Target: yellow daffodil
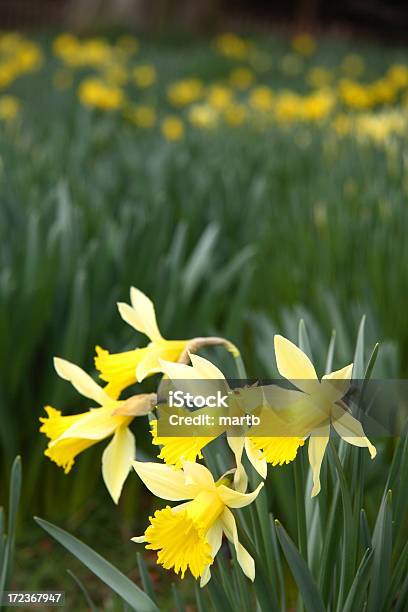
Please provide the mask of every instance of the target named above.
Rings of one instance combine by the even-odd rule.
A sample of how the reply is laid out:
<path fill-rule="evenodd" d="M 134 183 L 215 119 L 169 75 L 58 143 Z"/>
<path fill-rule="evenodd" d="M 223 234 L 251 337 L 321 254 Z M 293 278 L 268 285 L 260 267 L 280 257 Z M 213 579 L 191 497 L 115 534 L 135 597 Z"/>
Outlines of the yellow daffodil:
<path fill-rule="evenodd" d="M 100 347 L 96 347 L 95 365 L 100 374 L 100 378 L 109 384 L 105 389 L 108 394 L 115 398 L 127 387 L 149 376 L 161 371 L 160 359 L 171 361 L 177 361 L 188 344 L 188 340 L 166 340 L 162 337 L 157 324 L 154 306 L 151 300 L 139 290 L 133 287 L 130 291 L 131 305 L 124 303 L 118 303 L 119 312 L 123 320 L 135 329 L 148 337 L 151 341 L 147 346 L 120 353 L 112 354 Z"/>
<path fill-rule="evenodd" d="M 191 462 L 184 462 L 182 471 L 160 463 L 146 463 L 134 461 L 133 467 L 146 486 L 154 495 L 169 501 L 188 501 L 173 507 L 168 506 L 161 510 L 157 510 L 153 516 L 149 518 L 150 524 L 143 536 L 132 538 L 134 542 L 146 544 L 146 548 L 158 551 L 157 561 L 166 569 L 172 569 L 183 578 L 188 568 L 196 579 L 200 577 L 200 586 L 207 584 L 211 577 L 210 568 L 221 546 L 223 533 L 234 546 L 238 562 L 246 576 L 253 581 L 255 577 L 255 565 L 253 559 L 239 541 L 235 519 L 231 509 L 244 507 L 252 503 L 258 495 L 264 483 L 261 483 L 254 492 L 246 494 L 237 491 L 230 487 L 230 479 L 226 476 L 215 482 L 207 467 Z"/>
<path fill-rule="evenodd" d="M 199 99 L 202 95 L 203 91 L 203 84 L 198 78 L 190 78 L 172 83 L 168 88 L 167 93 L 170 103 L 178 107 L 182 107 L 192 103 Z"/>
<path fill-rule="evenodd" d="M 125 98 L 124 93 L 121 89 L 98 78 L 92 77 L 84 80 L 80 85 L 78 91 L 79 98 L 82 104 L 89 107 L 96 108 L 107 111 L 115 111 L 121 107 Z"/>
<path fill-rule="evenodd" d="M 310 34 L 306 33 L 301 33 L 297 35 L 292 39 L 292 46 L 295 51 L 300 54 L 305 56 L 309 56 L 313 54 L 316 48 L 316 42 L 314 38 Z"/>
<path fill-rule="evenodd" d="M 157 77 L 156 70 L 154 66 L 149 64 L 142 64 L 134 68 L 132 73 L 133 79 L 136 85 L 140 88 L 147 88 L 151 86 L 155 83 Z"/>
<path fill-rule="evenodd" d="M 50 406 L 46 406 L 47 417 L 40 418 L 42 425 L 40 429 L 50 440 L 44 454 L 68 473 L 71 469 L 78 454 L 103 439 L 113 436 L 112 440 L 105 449 L 102 458 L 102 475 L 107 488 L 115 503 L 117 503 L 123 486 L 135 456 L 135 438 L 128 426 L 136 414 L 145 416 L 152 408 L 152 395 L 135 396 L 127 401 L 118 401 L 109 396 L 88 374 L 75 364 L 59 358 L 54 358 L 54 366 L 59 376 L 70 382 L 80 394 L 96 402 L 100 407 L 91 409 L 84 413 L 62 417 L 61 412 Z M 126 413 L 131 412 L 131 417 Z"/>
<path fill-rule="evenodd" d="M 234 33 L 225 33 L 218 36 L 215 42 L 218 52 L 226 57 L 237 59 L 243 59 L 248 57 L 253 45 L 248 41 L 245 40 Z"/>
<path fill-rule="evenodd" d="M 133 123 L 140 128 L 147 129 L 151 128 L 155 125 L 157 117 L 156 116 L 156 112 L 154 108 L 150 106 L 144 105 L 129 105 L 125 112 L 125 116 Z"/>
<path fill-rule="evenodd" d="M 177 141 L 181 139 L 184 135 L 184 124 L 182 120 L 178 117 L 174 115 L 169 115 L 164 118 L 161 125 L 161 130 L 166 140 L 171 141 Z"/>
<path fill-rule="evenodd" d="M 199 381 L 208 381 L 208 389 L 204 395 L 216 394 L 218 387 L 223 394 L 230 392 L 227 382 L 222 372 L 213 364 L 204 358 L 194 354 L 190 354 L 191 366 L 183 364 L 161 361 L 161 370 L 173 381 L 193 381 L 190 391 L 194 395 L 203 391 L 202 386 Z M 153 420 L 152 425 L 153 444 L 162 446 L 159 457 L 167 463 L 180 467 L 184 461 L 194 461 L 198 458 L 202 458 L 202 449 L 223 432 L 214 427 L 214 436 L 173 436 L 158 436 L 157 422 Z M 235 456 L 237 468 L 234 477 L 235 487 L 240 490 L 245 490 L 248 482 L 246 474 L 242 464 L 242 456 L 244 449 L 250 462 L 263 479 L 267 475 L 267 462 L 261 455 L 260 451 L 256 449 L 250 437 L 238 434 L 233 430 L 227 430 L 227 442 Z M 198 383 L 194 387 L 194 380 Z"/>
<path fill-rule="evenodd" d="M 253 71 L 246 67 L 238 67 L 231 72 L 229 78 L 231 85 L 239 89 L 244 90 L 251 86 L 255 79 L 255 75 L 254 75 Z"/>
<path fill-rule="evenodd" d="M 365 435 L 361 423 L 348 412 L 347 408 L 341 401 L 350 386 L 353 364 L 348 365 L 340 370 L 327 374 L 319 381 L 314 366 L 305 353 L 294 344 L 280 335 L 275 335 L 275 350 L 278 372 L 300 390 L 297 398 L 293 399 L 295 391 L 291 391 L 294 412 L 298 419 L 298 428 L 297 435 L 309 438 L 308 454 L 313 476 L 312 498 L 320 492 L 320 470 L 325 451 L 329 440 L 331 424 L 345 442 L 356 446 L 368 448 L 371 458 L 375 458 L 376 450 Z"/>
<path fill-rule="evenodd" d="M 15 119 L 18 114 L 20 110 L 20 101 L 13 96 L 5 95 L 0 97 L 0 121 L 2 120 L 7 122 Z"/>

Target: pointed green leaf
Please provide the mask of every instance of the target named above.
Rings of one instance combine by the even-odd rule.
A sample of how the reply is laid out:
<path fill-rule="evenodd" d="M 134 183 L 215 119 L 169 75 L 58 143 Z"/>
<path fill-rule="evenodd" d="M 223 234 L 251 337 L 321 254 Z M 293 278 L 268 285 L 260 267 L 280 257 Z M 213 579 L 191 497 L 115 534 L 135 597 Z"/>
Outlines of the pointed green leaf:
<path fill-rule="evenodd" d="M 325 612 L 325 608 L 318 589 L 314 580 L 303 558 L 295 546 L 293 542 L 279 521 L 275 520 L 278 538 L 288 564 L 293 575 L 307 612 Z"/>
<path fill-rule="evenodd" d="M 158 608 L 150 598 L 135 584 L 126 576 L 97 553 L 88 546 L 62 529 L 42 519 L 35 517 L 34 521 L 77 558 L 108 586 L 114 591 L 137 612 L 158 612 Z"/>

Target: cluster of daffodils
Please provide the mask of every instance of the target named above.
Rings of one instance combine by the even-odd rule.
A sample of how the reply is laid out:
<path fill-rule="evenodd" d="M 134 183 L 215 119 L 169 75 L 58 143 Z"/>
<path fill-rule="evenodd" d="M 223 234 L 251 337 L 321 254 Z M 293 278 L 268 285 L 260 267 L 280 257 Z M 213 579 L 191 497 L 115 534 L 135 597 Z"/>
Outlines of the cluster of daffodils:
<path fill-rule="evenodd" d="M 211 577 L 210 569 L 225 535 L 235 548 L 237 560 L 245 575 L 252 581 L 255 577 L 255 562 L 239 540 L 234 510 L 251 504 L 258 496 L 268 475 L 268 464 L 273 467 L 295 461 L 300 448 L 307 442 L 313 480 L 312 497 L 320 492 L 320 470 L 332 428 L 349 444 L 367 448 L 372 458 L 377 452 L 365 435 L 361 423 L 352 416 L 343 400 L 350 386 L 352 364 L 319 379 L 309 358 L 293 343 L 281 336 L 275 336 L 275 355 L 279 372 L 294 388 L 288 389 L 273 385 L 247 387 L 244 380 L 241 388 L 230 389 L 222 371 L 208 360 L 196 354 L 199 348 L 222 344 L 235 358 L 240 358 L 238 350 L 231 342 L 219 337 L 199 337 L 188 340 L 166 340 L 160 332 L 151 300 L 139 290 L 131 288 L 131 304 L 119 303 L 117 307 L 123 320 L 150 340 L 146 346 L 121 353 L 113 353 L 96 346 L 95 366 L 104 385 L 99 384 L 77 365 L 58 357 L 53 361 L 57 374 L 91 402 L 89 411 L 64 416 L 54 407 L 46 406 L 40 430 L 50 440 L 44 454 L 69 473 L 77 455 L 102 439 L 111 438 L 102 455 L 102 476 L 113 501 L 118 502 L 125 481 L 132 468 L 154 496 L 170 502 L 181 502 L 156 511 L 143 535 L 132 539 L 157 552 L 157 562 L 167 569 L 172 569 L 183 577 L 188 569 L 203 587 Z M 202 437 L 194 435 L 168 437 L 159 434 L 160 409 L 157 394 L 138 392 L 122 397 L 131 386 L 137 389 L 144 378 L 157 375 L 159 382 L 182 383 L 194 389 L 194 381 L 204 381 L 213 391 L 221 386 L 227 389 L 231 410 L 236 414 L 255 409 L 268 423 L 267 435 L 260 424 L 245 430 L 217 429 Z M 232 467 L 217 480 L 202 463 L 204 447 L 210 454 L 212 441 L 225 433 Z M 135 418 L 150 418 L 152 451 L 158 460 L 146 462 L 137 461 L 135 438 L 130 426 Z M 245 466 L 249 462 L 259 475 L 260 483 L 254 491 L 248 493 L 248 479 Z"/>
<path fill-rule="evenodd" d="M 3 91 L 11 87 L 16 80 L 22 75 L 28 74 L 36 71 L 41 67 L 43 59 L 43 55 L 39 46 L 33 42 L 16 33 L 4 33 L 0 35 L 0 121 L 9 121 L 14 119 L 18 115 L 21 105 L 18 99 L 13 95 L 3 94 Z"/>
<path fill-rule="evenodd" d="M 328 65 L 322 58 L 318 42 L 308 34 L 302 33 L 294 37 L 285 52 L 271 52 L 264 45 L 231 33 L 220 34 L 208 48 L 209 60 L 216 60 L 219 67 L 216 80 L 203 79 L 201 74 L 184 71 L 182 78 L 168 78 L 169 71 L 150 61 L 138 39 L 130 35 L 119 36 L 115 41 L 100 37 L 81 38 L 70 33 L 61 33 L 52 42 L 52 52 L 58 64 L 50 81 L 58 91 L 72 90 L 81 105 L 98 113 L 113 113 L 142 131 L 158 130 L 169 143 L 182 140 L 190 129 L 216 133 L 219 127 L 261 130 L 273 126 L 285 129 L 292 126 L 308 126 L 329 127 L 335 137 L 356 136 L 381 144 L 406 134 L 408 95 L 408 65 L 401 63 L 390 64 L 381 75 L 374 79 L 362 56 L 348 53 L 337 65 Z M 34 43 L 17 34 L 5 34 L 0 37 L 0 89 L 9 89 L 19 75 L 37 70 L 43 63 L 44 52 Z M 19 114 L 21 103 L 8 91 L 0 100 L 0 120 L 12 120 Z"/>

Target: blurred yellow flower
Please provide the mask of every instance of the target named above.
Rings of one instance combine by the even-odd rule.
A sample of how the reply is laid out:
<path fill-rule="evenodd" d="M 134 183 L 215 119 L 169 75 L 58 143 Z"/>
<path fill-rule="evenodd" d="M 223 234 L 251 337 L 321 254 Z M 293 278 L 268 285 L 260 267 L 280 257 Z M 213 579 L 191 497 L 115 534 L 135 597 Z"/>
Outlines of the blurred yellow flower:
<path fill-rule="evenodd" d="M 156 70 L 154 66 L 150 64 L 144 64 L 135 67 L 132 72 L 132 76 L 135 83 L 138 87 L 143 88 L 147 88 L 151 86 L 155 83 L 156 79 Z"/>
<path fill-rule="evenodd" d="M 91 77 L 81 82 L 78 91 L 79 99 L 85 106 L 97 108 L 108 111 L 113 111 L 119 109 L 122 105 L 124 101 L 124 93 L 120 88 L 110 85 L 100 79 L 95 77 Z"/>
<path fill-rule="evenodd" d="M 167 93 L 169 101 L 175 106 L 181 107 L 192 103 L 198 100 L 202 96 L 203 88 L 202 82 L 196 78 L 188 78 L 171 84 L 168 88 Z"/>
<path fill-rule="evenodd" d="M 339 95 L 341 100 L 348 106 L 354 109 L 360 110 L 369 108 L 372 102 L 369 92 L 366 87 L 356 82 L 349 79 L 342 79 L 339 83 Z"/>
<path fill-rule="evenodd" d="M 127 83 L 129 78 L 127 70 L 125 66 L 117 62 L 112 62 L 102 67 L 101 74 L 104 80 L 110 84 L 119 86 L 123 86 Z"/>
<path fill-rule="evenodd" d="M 388 69 L 387 74 L 387 79 L 397 88 L 403 88 L 408 86 L 408 66 L 403 64 L 394 64 Z"/>
<path fill-rule="evenodd" d="M 252 108 L 259 111 L 266 112 L 272 110 L 273 106 L 273 101 L 274 97 L 271 88 L 264 86 L 259 86 L 253 89 L 252 89 L 249 95 L 249 103 Z"/>
<path fill-rule="evenodd" d="M 53 47 L 54 53 L 66 64 L 73 67 L 94 66 L 99 67 L 112 61 L 114 56 L 114 52 L 110 44 L 105 40 L 101 38 L 92 38 L 81 41 L 71 34 L 61 34 L 54 39 Z"/>
<path fill-rule="evenodd" d="M 313 121 L 321 120 L 327 117 L 332 110 L 335 104 L 335 98 L 333 92 L 328 89 L 321 89 L 303 98 L 303 99 L 300 111 L 302 118 L 306 120 Z"/>
<path fill-rule="evenodd" d="M 277 122 L 290 122 L 296 120 L 299 116 L 302 104 L 301 97 L 293 92 L 284 89 L 276 98 L 274 108 L 274 112 Z"/>
<path fill-rule="evenodd" d="M 207 100 L 209 105 L 217 109 L 223 109 L 229 105 L 232 101 L 233 94 L 232 90 L 227 87 L 220 85 L 214 84 L 216 85 L 211 86 L 207 95 Z"/>
<path fill-rule="evenodd" d="M 247 110 L 245 106 L 241 104 L 234 103 L 229 105 L 224 109 L 223 114 L 226 123 L 232 126 L 238 126 L 242 124 L 245 120 L 247 116 Z"/>
<path fill-rule="evenodd" d="M 323 87 L 329 85 L 332 81 L 333 77 L 332 72 L 327 68 L 318 66 L 313 68 L 308 72 L 307 77 L 307 82 L 313 87 L 318 88 Z"/>
<path fill-rule="evenodd" d="M 295 36 L 292 40 L 292 46 L 295 51 L 300 54 L 305 56 L 309 56 L 313 54 L 316 48 L 316 43 L 314 38 L 310 34 L 306 33 L 302 33 Z"/>
<path fill-rule="evenodd" d="M 151 128 L 156 124 L 156 112 L 154 108 L 150 106 L 144 105 L 136 105 L 126 108 L 126 117 L 136 125 L 137 127 L 146 129 Z"/>
<path fill-rule="evenodd" d="M 217 123 L 218 118 L 218 114 L 216 110 L 207 104 L 196 104 L 190 108 L 188 116 L 190 123 L 194 126 L 200 128 L 207 129 L 214 128 Z"/>
<path fill-rule="evenodd" d="M 229 80 L 231 85 L 239 89 L 244 90 L 250 87 L 254 80 L 255 76 L 253 72 L 248 68 L 244 67 L 238 67 L 233 70 L 230 74 Z"/>
<path fill-rule="evenodd" d="M 6 121 L 10 121 L 14 119 L 18 115 L 20 108 L 20 103 L 18 99 L 13 96 L 5 95 L 0 97 L 0 120 Z"/>
<path fill-rule="evenodd" d="M 341 69 L 348 77 L 352 78 L 356 78 L 362 75 L 365 69 L 365 61 L 360 55 L 356 54 L 349 54 L 345 56 L 345 57 L 341 65 Z"/>
<path fill-rule="evenodd" d="M 237 35 L 233 33 L 225 33 L 219 36 L 218 36 L 215 42 L 218 52 L 226 57 L 237 59 L 243 59 L 247 57 L 252 47 L 251 43 L 243 39 Z"/>
<path fill-rule="evenodd" d="M 181 139 L 184 135 L 184 124 L 180 118 L 173 115 L 169 115 L 163 119 L 161 126 L 161 130 L 165 138 L 170 141 L 177 141 Z"/>

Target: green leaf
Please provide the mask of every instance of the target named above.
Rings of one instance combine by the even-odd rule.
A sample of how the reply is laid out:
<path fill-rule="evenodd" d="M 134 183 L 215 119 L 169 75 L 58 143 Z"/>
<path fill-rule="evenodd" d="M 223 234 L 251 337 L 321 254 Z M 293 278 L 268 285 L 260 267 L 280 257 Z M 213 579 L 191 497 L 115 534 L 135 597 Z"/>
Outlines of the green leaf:
<path fill-rule="evenodd" d="M 38 517 L 34 517 L 34 521 L 78 559 L 137 612 L 158 612 L 158 609 L 154 602 L 136 585 L 126 576 L 101 556 L 85 544 L 62 529 Z"/>
<path fill-rule="evenodd" d="M 82 593 L 87 603 L 87 606 L 90 608 L 91 612 L 97 612 L 97 609 L 92 600 L 86 588 L 77 576 L 71 570 L 67 570 L 67 572 L 72 578 Z"/>
<path fill-rule="evenodd" d="M 303 602 L 308 612 L 325 612 L 325 608 L 318 589 L 314 580 L 303 558 L 295 546 L 293 542 L 279 521 L 275 520 L 278 538 L 285 556 L 287 562 L 290 568 L 300 592 Z"/>
<path fill-rule="evenodd" d="M 392 492 L 390 490 L 382 501 L 375 526 L 372 540 L 373 546 L 374 556 L 367 611 L 370 612 L 375 612 L 383 609 L 383 604 L 389 588 L 390 582 L 392 543 Z"/>
<path fill-rule="evenodd" d="M 333 330 L 332 333 L 330 342 L 327 354 L 325 368 L 325 374 L 328 374 L 332 372 L 333 365 L 333 361 L 336 339 L 336 330 Z"/>
<path fill-rule="evenodd" d="M 312 360 L 312 355 L 310 342 L 305 323 L 304 319 L 300 319 L 298 329 L 298 344 L 300 349 Z"/>
<path fill-rule="evenodd" d="M 178 589 L 174 583 L 172 583 L 171 587 L 175 604 L 175 605 L 177 612 L 186 612 L 186 609 L 180 593 Z"/>
<path fill-rule="evenodd" d="M 363 379 L 365 370 L 364 363 L 364 340 L 365 324 L 366 318 L 364 314 L 360 322 L 357 338 L 354 355 L 353 364 L 353 369 L 352 378 L 356 380 Z"/>
<path fill-rule="evenodd" d="M 21 457 L 17 456 L 14 461 L 11 469 L 10 490 L 9 499 L 8 522 L 7 546 L 8 548 L 8 563 L 7 574 L 9 580 L 10 578 L 13 564 L 15 541 L 15 536 L 17 515 L 21 493 L 22 473 Z"/>
<path fill-rule="evenodd" d="M 136 556 L 137 558 L 138 567 L 143 587 L 146 594 L 157 604 L 156 600 L 153 586 L 146 564 L 144 559 L 141 553 L 137 552 Z"/>
<path fill-rule="evenodd" d="M 353 612 L 364 609 L 364 600 L 365 600 L 368 583 L 370 579 L 373 556 L 373 550 L 367 549 L 362 559 L 351 587 L 341 612 Z"/>

